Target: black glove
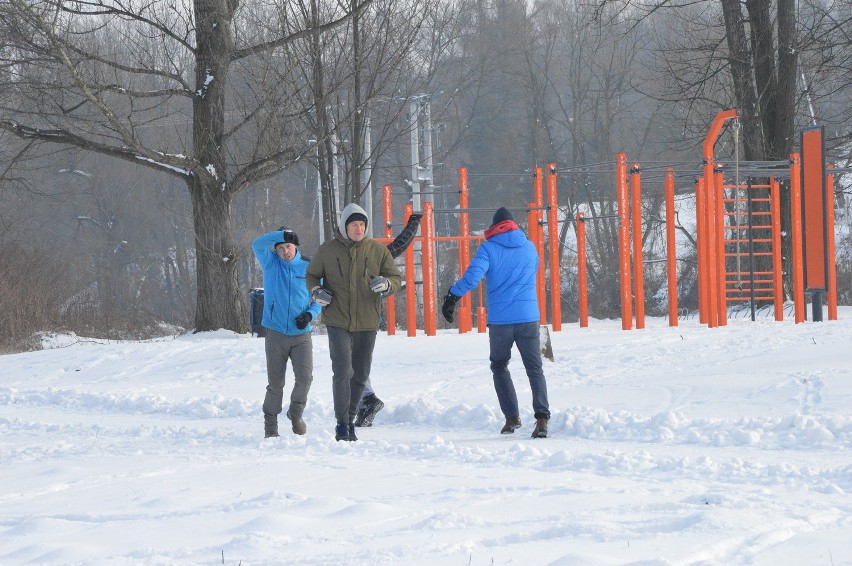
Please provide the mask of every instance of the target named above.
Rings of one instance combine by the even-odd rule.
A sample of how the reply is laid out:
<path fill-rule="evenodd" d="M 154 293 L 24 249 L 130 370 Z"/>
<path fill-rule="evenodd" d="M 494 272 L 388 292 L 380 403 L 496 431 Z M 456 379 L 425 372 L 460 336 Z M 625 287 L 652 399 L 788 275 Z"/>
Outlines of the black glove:
<path fill-rule="evenodd" d="M 295 318 L 296 327 L 301 330 L 305 328 L 311 322 L 312 318 L 312 314 L 307 311 Z"/>
<path fill-rule="evenodd" d="M 460 297 L 453 294 L 449 290 L 444 299 L 442 307 L 442 313 L 444 317 L 448 322 L 452 323 L 454 317 L 453 315 L 455 306 Z"/>

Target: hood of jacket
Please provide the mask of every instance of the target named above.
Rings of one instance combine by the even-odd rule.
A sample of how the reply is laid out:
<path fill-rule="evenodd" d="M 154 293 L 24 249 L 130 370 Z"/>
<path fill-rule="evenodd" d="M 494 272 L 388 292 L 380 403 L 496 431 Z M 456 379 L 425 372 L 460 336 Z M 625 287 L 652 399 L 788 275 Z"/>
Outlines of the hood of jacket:
<path fill-rule="evenodd" d="M 338 226 L 339 233 L 340 233 L 345 241 L 350 241 L 346 232 L 346 221 L 352 214 L 357 213 L 361 214 L 366 218 L 368 218 L 368 229 L 369 227 L 369 218 L 365 210 L 355 203 L 350 203 L 341 211 Z"/>
<path fill-rule="evenodd" d="M 488 242 L 492 242 L 501 246 L 509 248 L 519 247 L 525 244 L 528 240 L 525 234 L 520 229 L 511 229 L 508 231 L 493 235 L 487 239 Z"/>

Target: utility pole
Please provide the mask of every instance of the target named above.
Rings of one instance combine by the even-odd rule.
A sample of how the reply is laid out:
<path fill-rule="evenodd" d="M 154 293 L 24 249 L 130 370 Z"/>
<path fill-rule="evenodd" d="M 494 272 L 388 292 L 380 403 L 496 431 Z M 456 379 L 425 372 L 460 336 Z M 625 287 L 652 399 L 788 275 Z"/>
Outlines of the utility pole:
<path fill-rule="evenodd" d="M 422 200 L 430 203 L 434 202 L 432 178 L 432 157 L 430 103 L 428 94 L 414 96 L 409 102 L 409 118 L 411 153 L 411 179 L 406 180 L 412 191 L 412 207 L 414 211 L 422 211 Z M 416 263 L 415 268 L 415 279 L 418 283 L 422 283 L 422 263 Z M 423 289 L 421 284 L 417 289 L 417 301 L 419 306 L 423 306 Z M 421 193 L 421 182 L 426 182 L 427 191 L 425 195 Z M 421 251 L 421 243 L 414 241 L 415 252 Z M 423 160 L 421 162 L 421 145 L 422 149 Z"/>
<path fill-rule="evenodd" d="M 371 164 L 372 163 L 371 156 L 372 151 L 371 144 L 371 126 L 370 117 L 368 113 L 365 120 L 364 144 L 363 144 L 365 160 L 364 166 L 361 170 L 361 182 L 359 188 L 363 189 L 365 197 L 365 209 L 369 220 L 368 227 L 368 233 L 372 238 L 378 234 L 374 227 L 375 223 L 373 220 L 373 195 L 371 177 L 372 177 Z"/>

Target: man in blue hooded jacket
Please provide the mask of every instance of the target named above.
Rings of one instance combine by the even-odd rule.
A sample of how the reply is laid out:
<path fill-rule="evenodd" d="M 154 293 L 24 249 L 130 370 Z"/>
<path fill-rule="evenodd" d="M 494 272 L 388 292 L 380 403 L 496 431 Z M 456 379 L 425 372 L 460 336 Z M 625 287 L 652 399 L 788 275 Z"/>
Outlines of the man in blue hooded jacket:
<path fill-rule="evenodd" d="M 532 434 L 532 438 L 546 438 L 548 421 L 550 417 L 546 383 L 542 368 L 539 332 L 539 312 L 535 281 L 538 264 L 538 256 L 534 246 L 521 231 L 507 208 L 501 207 L 494 214 L 491 227 L 485 231 L 486 240 L 480 246 L 461 279 L 451 287 L 444 300 L 441 313 L 451 323 L 456 302 L 464 295 L 476 287 L 482 278 L 486 278 L 491 371 L 500 407 L 506 419 L 500 434 L 510 434 L 521 427 L 517 396 L 508 368 L 512 345 L 517 345 L 531 386 L 536 424 Z"/>
<path fill-rule="evenodd" d="M 268 381 L 263 406 L 265 437 L 279 437 L 277 418 L 282 410 L 286 368 L 289 359 L 292 363 L 294 382 L 287 414 L 295 434 L 302 435 L 306 433 L 306 425 L 302 417 L 312 380 L 313 359 L 312 354 L 311 323 L 321 312 L 321 306 L 312 301 L 305 284 L 306 271 L 309 261 L 302 257 L 298 249 L 299 241 L 296 233 L 283 226 L 277 230 L 260 236 L 253 243 L 253 251 L 262 269 L 264 288 L 264 302 L 262 325 L 268 329 L 265 340 Z"/>

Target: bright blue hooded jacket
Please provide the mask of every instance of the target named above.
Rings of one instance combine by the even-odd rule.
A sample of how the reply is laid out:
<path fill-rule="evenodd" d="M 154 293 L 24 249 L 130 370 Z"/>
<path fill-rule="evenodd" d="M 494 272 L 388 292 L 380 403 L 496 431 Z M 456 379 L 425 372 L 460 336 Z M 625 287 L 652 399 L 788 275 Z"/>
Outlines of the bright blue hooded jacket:
<path fill-rule="evenodd" d="M 536 322 L 540 319 L 536 289 L 536 276 L 539 258 L 534 246 L 518 228 L 491 236 L 481 244 L 461 279 L 451 287 L 450 292 L 459 297 L 476 288 L 482 278 L 486 278 L 487 316 L 488 323 L 497 325 Z"/>
<path fill-rule="evenodd" d="M 264 302 L 262 325 L 279 333 L 292 336 L 311 332 L 311 324 L 302 330 L 296 327 L 295 318 L 307 311 L 311 313 L 312 320 L 316 320 L 321 311 L 321 307 L 311 300 L 305 281 L 306 270 L 309 263 L 303 259 L 298 249 L 293 259 L 289 261 L 282 260 L 273 249 L 274 244 L 282 241 L 282 231 L 274 231 L 259 237 L 253 241 L 253 251 L 262 269 L 264 288 Z"/>

